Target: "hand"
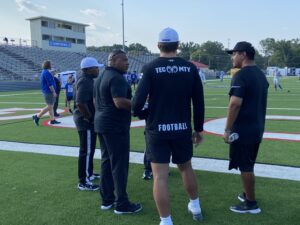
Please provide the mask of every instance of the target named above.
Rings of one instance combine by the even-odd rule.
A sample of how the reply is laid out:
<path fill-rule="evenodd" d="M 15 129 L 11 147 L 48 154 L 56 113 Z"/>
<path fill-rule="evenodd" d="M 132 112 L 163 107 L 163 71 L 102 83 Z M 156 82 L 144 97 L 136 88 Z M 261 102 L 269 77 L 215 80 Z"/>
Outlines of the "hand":
<path fill-rule="evenodd" d="M 225 143 L 229 144 L 230 142 L 229 141 L 229 137 L 231 132 L 229 131 L 224 131 L 223 139 Z"/>
<path fill-rule="evenodd" d="M 201 142 L 202 144 L 203 138 L 203 133 L 201 132 L 194 132 L 192 136 L 192 139 L 193 143 L 195 146 L 196 148 Z"/>
<path fill-rule="evenodd" d="M 56 92 L 53 92 L 53 97 L 56 98 L 57 96 Z"/>

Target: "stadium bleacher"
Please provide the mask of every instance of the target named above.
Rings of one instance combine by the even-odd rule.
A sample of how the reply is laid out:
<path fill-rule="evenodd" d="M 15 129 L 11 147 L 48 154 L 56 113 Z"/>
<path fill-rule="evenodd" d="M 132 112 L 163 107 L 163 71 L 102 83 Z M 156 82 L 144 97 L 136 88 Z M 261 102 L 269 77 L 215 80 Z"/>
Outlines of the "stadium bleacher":
<path fill-rule="evenodd" d="M 0 80 L 16 80 L 31 81 L 38 80 L 41 69 L 41 65 L 44 60 L 50 60 L 52 63 L 52 67 L 59 72 L 73 70 L 77 71 L 80 70 L 80 62 L 84 57 L 89 56 L 95 57 L 98 61 L 102 63 L 107 64 L 108 52 L 96 52 L 88 51 L 85 53 L 70 52 L 50 50 L 43 50 L 37 47 L 12 45 L 2 44 L 0 46 Z M 158 56 L 152 55 L 143 55 L 129 54 L 129 71 L 135 71 L 140 72 L 143 65 L 157 57 Z"/>

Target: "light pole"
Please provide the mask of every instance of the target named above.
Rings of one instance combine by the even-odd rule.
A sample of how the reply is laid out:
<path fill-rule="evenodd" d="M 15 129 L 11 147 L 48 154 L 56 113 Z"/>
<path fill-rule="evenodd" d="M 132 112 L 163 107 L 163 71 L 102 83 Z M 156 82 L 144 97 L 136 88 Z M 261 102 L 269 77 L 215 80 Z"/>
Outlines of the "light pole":
<path fill-rule="evenodd" d="M 123 51 L 125 51 L 125 44 L 124 29 L 124 0 L 122 0 L 122 5 L 121 3 L 122 7 L 122 37 L 123 47 Z"/>

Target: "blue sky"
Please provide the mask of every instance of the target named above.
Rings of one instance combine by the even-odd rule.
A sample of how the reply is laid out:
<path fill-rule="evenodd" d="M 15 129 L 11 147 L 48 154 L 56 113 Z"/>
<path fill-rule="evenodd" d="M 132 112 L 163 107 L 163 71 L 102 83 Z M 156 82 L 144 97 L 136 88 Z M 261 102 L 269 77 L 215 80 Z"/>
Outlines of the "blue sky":
<path fill-rule="evenodd" d="M 300 6 L 300 0 L 254 0 L 250 1 L 236 0 L 124 0 L 125 10 L 125 39 L 127 44 L 138 42 L 146 46 L 153 52 L 157 52 L 156 44 L 159 31 L 166 27 L 171 27 L 177 30 L 182 42 L 192 41 L 200 44 L 206 41 L 219 41 L 226 47 L 233 47 L 237 41 L 245 40 L 251 42 L 258 48 L 260 40 L 270 37 L 277 39 L 287 39 L 300 38 L 300 16 L 299 12 Z M 30 40 L 30 30 L 29 23 L 26 18 L 37 16 L 45 16 L 77 22 L 91 24 L 87 29 L 87 45 L 111 45 L 115 43 L 122 44 L 122 27 L 121 0 L 86 0 L 82 1 L 60 0 L 1 0 L 0 15 L 0 37 L 26 38 Z"/>

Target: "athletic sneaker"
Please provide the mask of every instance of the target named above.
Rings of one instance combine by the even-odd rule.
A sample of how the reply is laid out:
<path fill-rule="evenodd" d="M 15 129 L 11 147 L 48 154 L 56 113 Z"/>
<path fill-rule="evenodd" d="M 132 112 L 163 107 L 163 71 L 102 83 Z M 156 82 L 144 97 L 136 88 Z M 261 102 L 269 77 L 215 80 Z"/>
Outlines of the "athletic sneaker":
<path fill-rule="evenodd" d="M 153 175 L 151 171 L 147 170 L 145 170 L 143 174 L 142 179 L 147 180 L 151 180 L 153 177 Z"/>
<path fill-rule="evenodd" d="M 51 125 L 55 124 L 59 124 L 62 123 L 56 120 L 51 120 L 50 123 Z"/>
<path fill-rule="evenodd" d="M 56 113 L 54 113 L 55 118 L 56 117 L 60 117 L 60 114 Z"/>
<path fill-rule="evenodd" d="M 39 126 L 39 117 L 38 119 L 37 115 L 33 115 L 32 118 L 33 121 L 36 126 Z"/>
<path fill-rule="evenodd" d="M 237 213 L 244 213 L 257 214 L 261 212 L 261 210 L 258 206 L 256 201 L 252 202 L 249 202 L 248 200 L 244 200 L 246 201 L 240 203 L 240 204 L 233 206 L 230 207 L 230 210 Z"/>
<path fill-rule="evenodd" d="M 100 174 L 94 173 L 92 173 L 94 174 L 90 176 L 89 179 L 91 181 L 95 180 L 96 179 L 100 179 Z"/>
<path fill-rule="evenodd" d="M 188 212 L 192 214 L 193 218 L 193 220 L 199 221 L 203 221 L 203 217 L 200 206 L 196 207 L 190 203 L 188 203 Z"/>
<path fill-rule="evenodd" d="M 114 203 L 107 203 L 109 204 L 105 203 L 102 203 L 100 207 L 100 209 L 106 211 L 104 210 L 108 210 L 114 207 Z"/>
<path fill-rule="evenodd" d="M 78 187 L 79 190 L 84 191 L 95 191 L 99 190 L 99 185 L 94 185 L 90 183 L 79 183 L 77 187 Z"/>
<path fill-rule="evenodd" d="M 136 213 L 142 210 L 142 208 L 141 204 L 137 204 L 129 202 L 128 203 L 121 206 L 116 206 L 114 212 L 116 214 L 120 215 L 125 214 L 129 214 Z"/>
<path fill-rule="evenodd" d="M 242 202 L 244 202 L 246 199 L 246 195 L 244 191 L 243 193 L 242 193 L 238 195 L 238 199 Z"/>

